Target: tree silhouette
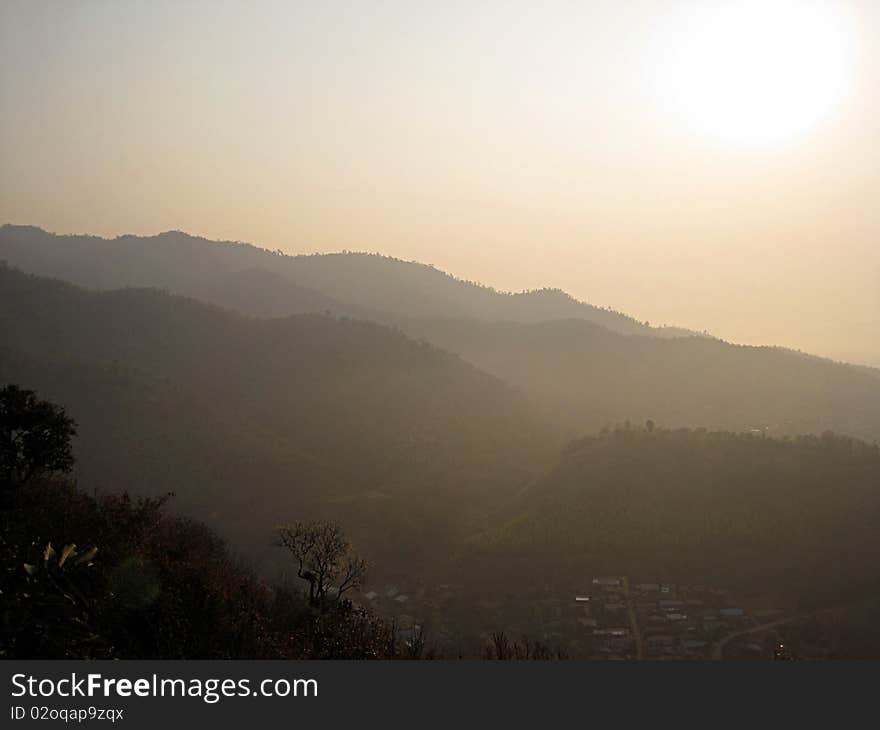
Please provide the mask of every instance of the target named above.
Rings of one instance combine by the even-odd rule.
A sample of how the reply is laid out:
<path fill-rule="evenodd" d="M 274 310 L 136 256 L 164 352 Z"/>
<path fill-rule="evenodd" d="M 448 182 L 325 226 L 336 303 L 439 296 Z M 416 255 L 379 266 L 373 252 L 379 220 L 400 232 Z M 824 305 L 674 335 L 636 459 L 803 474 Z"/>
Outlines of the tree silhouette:
<path fill-rule="evenodd" d="M 317 520 L 306 522 L 298 522 L 279 528 L 279 545 L 286 548 L 293 556 L 297 564 L 297 576 L 309 583 L 309 603 L 314 606 L 322 606 L 328 598 L 340 599 L 346 591 L 359 586 L 366 572 L 367 564 L 365 560 L 354 553 L 341 527 L 333 522 Z"/>
<path fill-rule="evenodd" d="M 74 464 L 70 439 L 76 434 L 76 423 L 67 416 L 63 408 L 38 398 L 35 392 L 22 389 L 15 385 L 8 385 L 0 391 L 0 482 L 19 484 L 38 476 L 53 472 L 68 472 Z"/>

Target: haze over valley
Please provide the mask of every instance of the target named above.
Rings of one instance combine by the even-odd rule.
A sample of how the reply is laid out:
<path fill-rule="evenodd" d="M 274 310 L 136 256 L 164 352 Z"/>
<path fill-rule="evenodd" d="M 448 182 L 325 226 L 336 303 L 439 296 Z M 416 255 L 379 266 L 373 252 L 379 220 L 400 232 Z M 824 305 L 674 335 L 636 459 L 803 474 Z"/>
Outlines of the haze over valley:
<path fill-rule="evenodd" d="M 284 572 L 282 557 L 268 538 L 283 514 L 337 520 L 375 566 L 373 580 L 402 583 L 422 596 L 421 610 L 437 611 L 430 588 L 446 584 L 457 598 L 435 622 L 467 645 L 493 621 L 541 636 L 546 619 L 522 619 L 521 575 L 540 570 L 550 594 L 575 591 L 588 574 L 623 572 L 765 593 L 792 607 L 819 599 L 807 576 L 873 552 L 880 505 L 875 496 L 880 470 L 880 372 L 778 348 L 741 346 L 673 327 L 654 328 L 622 313 L 581 303 L 557 289 L 505 295 L 421 264 L 360 253 L 291 257 L 245 244 L 212 242 L 180 233 L 114 239 L 49 234 L 34 227 L 0 227 L 1 379 L 30 386 L 77 417 L 76 478 L 103 492 L 125 489 L 157 497 L 172 491 L 171 510 L 206 521 L 271 578 Z M 823 595 L 872 596 L 879 575 L 841 571 Z M 509 595 L 505 609 L 472 610 L 488 593 Z"/>

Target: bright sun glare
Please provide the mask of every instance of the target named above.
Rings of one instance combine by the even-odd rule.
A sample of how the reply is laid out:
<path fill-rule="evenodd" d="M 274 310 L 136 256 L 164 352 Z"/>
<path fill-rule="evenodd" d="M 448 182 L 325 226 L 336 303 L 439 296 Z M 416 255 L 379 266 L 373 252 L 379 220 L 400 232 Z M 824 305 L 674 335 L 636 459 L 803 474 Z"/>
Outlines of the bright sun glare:
<path fill-rule="evenodd" d="M 808 133 L 832 113 L 842 97 L 849 72 L 849 48 L 841 17 L 830 4 L 819 4 L 805 0 L 747 0 L 727 3 L 706 14 L 686 31 L 687 41 L 666 57 L 671 62 L 662 69 L 661 94 L 690 125 L 703 132 L 731 143 L 754 146 L 777 144 Z"/>

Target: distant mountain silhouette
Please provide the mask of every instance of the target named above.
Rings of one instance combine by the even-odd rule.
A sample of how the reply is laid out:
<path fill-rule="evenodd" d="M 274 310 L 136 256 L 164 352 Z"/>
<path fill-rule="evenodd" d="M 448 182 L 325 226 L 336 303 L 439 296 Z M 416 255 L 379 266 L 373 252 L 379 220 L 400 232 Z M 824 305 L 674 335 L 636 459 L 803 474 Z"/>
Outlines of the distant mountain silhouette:
<path fill-rule="evenodd" d="M 124 236 L 112 240 L 89 236 L 56 236 L 31 226 L 0 226 L 0 258 L 31 273 L 53 276 L 94 288 L 155 286 L 258 317 L 281 317 L 295 313 L 326 312 L 392 324 L 410 336 L 426 340 L 513 385 L 544 408 L 553 421 L 572 436 L 628 419 L 639 422 L 651 417 L 669 425 L 758 430 L 774 434 L 819 433 L 827 429 L 867 439 L 880 439 L 880 370 L 845 365 L 779 348 L 738 346 L 672 328 L 654 329 L 618 313 L 584 304 L 555 289 L 508 295 L 454 278 L 431 267 L 375 255 L 349 253 L 290 257 L 242 243 L 217 243 L 175 231 L 147 238 Z"/>
<path fill-rule="evenodd" d="M 694 333 L 675 328 L 653 328 L 621 313 L 579 302 L 560 290 L 549 289 L 515 294 L 504 293 L 470 282 L 459 280 L 430 266 L 373 254 L 349 253 L 289 257 L 244 243 L 216 242 L 175 231 L 149 237 L 123 236 L 111 240 L 92 236 L 58 236 L 30 226 L 0 226 L 0 258 L 29 273 L 60 278 L 85 287 L 107 289 L 134 286 L 158 287 L 258 316 L 282 316 L 329 311 L 388 323 L 407 316 L 470 318 L 491 321 L 537 322 L 558 319 L 584 319 L 623 333 L 668 337 Z"/>
<path fill-rule="evenodd" d="M 534 324 L 480 322 L 458 319 L 412 319 L 401 324 L 405 331 L 455 353 L 530 394 L 574 430 L 593 430 L 628 419 L 639 424 L 650 418 L 669 425 L 741 430 L 755 429 L 772 435 L 820 433 L 827 429 L 871 440 L 880 439 L 880 370 L 837 363 L 782 348 L 741 346 L 706 337 L 655 338 L 623 335 L 581 320 L 562 320 Z"/>

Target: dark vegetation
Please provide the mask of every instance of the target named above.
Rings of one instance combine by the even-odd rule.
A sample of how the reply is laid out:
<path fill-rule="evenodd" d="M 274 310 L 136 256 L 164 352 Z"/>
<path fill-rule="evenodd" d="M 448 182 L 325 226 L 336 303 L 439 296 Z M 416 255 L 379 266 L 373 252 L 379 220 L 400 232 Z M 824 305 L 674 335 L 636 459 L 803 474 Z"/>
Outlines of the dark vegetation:
<path fill-rule="evenodd" d="M 768 593 L 806 606 L 874 593 L 880 589 L 880 530 L 880 447 L 830 433 L 781 439 L 749 434 L 684 429 L 670 430 L 650 426 L 646 428 L 620 427 L 569 444 L 558 465 L 521 497 L 518 516 L 473 541 L 465 561 L 481 576 L 502 570 L 513 573 L 528 566 L 546 578 L 577 585 L 579 576 L 625 573 L 677 582 L 704 583 Z"/>
<path fill-rule="evenodd" d="M 0 482 L 10 484 L 23 482 L 46 473 L 70 470 L 74 460 L 70 441 L 76 432 L 75 425 L 57 405 L 38 399 L 35 393 L 11 385 L 0 390 Z"/>
<path fill-rule="evenodd" d="M 307 566 L 322 569 L 320 594 L 312 590 L 308 601 L 298 588 L 268 585 L 247 564 L 235 559 L 223 541 L 200 522 L 168 515 L 163 508 L 166 498 L 131 498 L 127 494 L 89 496 L 63 475 L 72 463 L 57 458 L 57 449 L 29 457 L 30 470 L 20 470 L 21 452 L 6 449 L 0 455 L 4 499 L 0 540 L 0 658 L 391 658 L 416 655 L 412 646 L 397 643 L 393 626 L 345 599 L 345 588 L 363 575 L 365 563 L 352 555 L 344 534 L 336 524 L 315 522 L 285 528 L 309 541 Z M 50 433 L 59 446 L 67 443 L 74 424 L 61 409 L 37 398 L 33 392 L 8 387 L 0 391 L 0 426 L 5 434 L 24 434 L 24 444 L 36 428 Z M 326 593 L 331 578 L 336 589 L 331 601 Z"/>
<path fill-rule="evenodd" d="M 310 605 L 298 586 L 269 584 L 252 568 L 235 558 L 222 540 L 200 522 L 167 514 L 162 500 L 115 495 L 89 496 L 67 481 L 39 479 L 20 490 L 2 512 L 2 604 L 0 612 L 0 658 L 389 658 L 405 655 L 407 648 L 396 643 L 393 625 L 343 599 L 323 606 Z"/>

